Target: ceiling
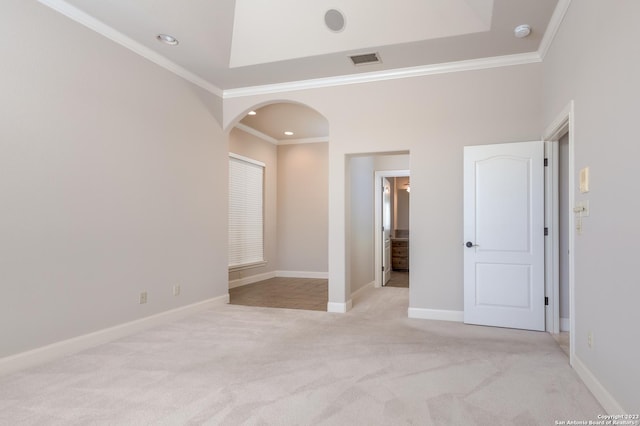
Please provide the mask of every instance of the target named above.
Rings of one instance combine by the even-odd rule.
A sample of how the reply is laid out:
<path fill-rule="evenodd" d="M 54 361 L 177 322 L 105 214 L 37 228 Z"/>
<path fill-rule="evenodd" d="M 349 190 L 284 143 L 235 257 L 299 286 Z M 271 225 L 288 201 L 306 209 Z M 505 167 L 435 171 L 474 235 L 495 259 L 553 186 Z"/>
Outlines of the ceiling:
<path fill-rule="evenodd" d="M 480 67 L 539 61 L 547 33 L 553 36 L 568 0 L 380 0 L 185 0 L 38 0 L 48 6 L 219 96 L 229 97 L 306 87 L 313 87 L 465 69 L 466 64 L 476 64 Z M 330 126 L 323 116 L 306 106 L 290 103 L 276 103 L 256 110 L 256 115 L 244 117 L 236 127 L 275 144 L 305 143 L 327 141 Z M 349 56 L 376 52 L 381 62 L 355 66 Z M 527 23 L 532 29 L 527 38 L 515 38 L 514 28 Z M 180 41 L 175 47 L 157 41 L 158 34 L 168 34 Z"/>
<path fill-rule="evenodd" d="M 326 142 L 329 134 L 329 124 L 326 118 L 316 111 L 304 105 L 292 103 L 279 102 L 281 103 L 270 104 L 255 110 L 256 115 L 246 115 L 240 122 L 238 127 L 272 143 L 280 145 L 298 143 Z M 294 133 L 286 136 L 285 131 Z"/>
<path fill-rule="evenodd" d="M 521 54 L 537 51 L 559 0 L 404 0 L 400 2 L 388 0 L 373 1 L 369 0 L 191 0 L 187 1 L 163 0 L 38 0 L 49 6 L 183 76 L 220 95 L 241 88 L 350 76 L 454 62 Z M 348 55 L 377 52 L 382 63 L 354 66 Z M 333 31 L 325 24 L 325 13 L 332 9 L 339 11 L 345 24 L 341 31 Z M 532 27 L 531 36 L 520 39 L 513 36 L 514 27 L 526 23 Z M 175 36 L 179 41 L 178 46 L 170 46 L 157 41 L 156 36 L 161 33 Z"/>

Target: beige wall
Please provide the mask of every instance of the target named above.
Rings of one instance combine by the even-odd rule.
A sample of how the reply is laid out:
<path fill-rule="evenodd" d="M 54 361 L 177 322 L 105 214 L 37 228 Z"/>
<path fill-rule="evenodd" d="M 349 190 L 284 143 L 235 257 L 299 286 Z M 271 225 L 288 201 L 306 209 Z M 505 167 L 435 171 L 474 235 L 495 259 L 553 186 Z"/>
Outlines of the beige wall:
<path fill-rule="evenodd" d="M 278 270 L 292 272 L 320 273 L 326 274 L 328 270 L 328 248 L 327 244 L 328 226 L 328 143 L 308 143 L 310 144 L 284 145 L 278 147 Z"/>
<path fill-rule="evenodd" d="M 349 201 L 347 205 L 348 209 L 347 214 L 350 218 L 346 232 L 350 236 L 348 240 L 349 244 L 347 251 L 349 257 L 347 265 L 349 278 L 351 283 L 351 293 L 374 281 L 374 174 L 375 170 L 374 157 L 370 156 L 354 156 L 348 159 L 348 188 L 347 197 Z"/>
<path fill-rule="evenodd" d="M 410 307 L 417 308 L 461 311 L 463 307 L 462 252 L 462 178 L 463 146 L 540 139 L 541 117 L 542 68 L 541 63 L 389 81 L 274 94 L 225 99 L 225 116 L 229 121 L 254 105 L 277 99 L 287 99 L 307 104 L 326 116 L 332 129 L 329 147 L 329 297 L 331 303 L 346 303 L 351 293 L 350 277 L 347 273 L 347 196 L 346 192 L 347 154 L 407 151 L 411 154 L 411 266 Z"/>
<path fill-rule="evenodd" d="M 229 133 L 229 151 L 261 162 L 265 163 L 264 190 L 264 256 L 267 264 L 262 267 L 246 269 L 229 273 L 230 286 L 236 280 L 260 274 L 275 272 L 278 264 L 277 229 L 278 170 L 278 147 L 257 137 L 235 128 Z"/>
<path fill-rule="evenodd" d="M 571 5 L 554 42 L 544 61 L 544 124 L 549 125 L 572 99 L 575 103 L 575 178 L 582 167 L 589 166 L 591 174 L 591 190 L 588 194 L 570 193 L 576 201 L 590 200 L 590 217 L 583 219 L 584 233 L 575 237 L 575 349 L 578 362 L 586 367 L 620 406 L 629 413 L 640 413 L 640 369 L 638 361 L 640 350 L 637 327 L 640 323 L 638 263 L 640 228 L 637 223 L 637 213 L 640 209 L 636 176 L 640 154 L 640 145 L 638 141 L 638 112 L 640 61 L 636 21 L 640 13 L 640 2 L 633 0 L 606 2 L 595 0 L 574 0 Z M 588 332 L 593 333 L 593 348 L 587 346 Z"/>
<path fill-rule="evenodd" d="M 319 143 L 277 146 L 238 129 L 232 129 L 229 135 L 229 150 L 233 152 L 265 163 L 265 259 L 269 263 L 263 267 L 253 268 L 229 273 L 230 286 L 234 281 L 261 274 L 310 275 L 326 275 L 328 270 L 327 259 L 328 184 L 327 143 Z"/>
<path fill-rule="evenodd" d="M 0 357 L 13 354 L 214 297 L 227 294 L 226 225 L 227 210 L 218 190 L 227 183 L 227 143 L 215 116 L 221 101 L 178 77 L 35 1 L 5 0 L 0 17 L 0 51 L 2 55 L 0 86 L 0 277 Z M 138 305 L 139 292 L 148 291 L 148 304 Z M 180 283 L 183 294 L 174 298 L 171 287 Z"/>

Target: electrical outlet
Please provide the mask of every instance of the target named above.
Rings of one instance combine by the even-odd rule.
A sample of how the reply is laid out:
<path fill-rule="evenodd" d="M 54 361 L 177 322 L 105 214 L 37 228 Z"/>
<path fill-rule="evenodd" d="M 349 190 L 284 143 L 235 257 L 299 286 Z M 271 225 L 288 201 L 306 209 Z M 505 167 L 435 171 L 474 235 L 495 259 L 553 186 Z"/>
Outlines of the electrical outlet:
<path fill-rule="evenodd" d="M 181 290 L 181 286 L 179 285 L 174 285 L 173 288 L 173 295 L 176 296 L 180 295 Z"/>
<path fill-rule="evenodd" d="M 589 348 L 592 348 L 593 346 L 593 333 L 591 332 L 589 332 L 587 338 L 587 343 Z"/>
<path fill-rule="evenodd" d="M 139 304 L 143 304 L 147 303 L 147 293 L 148 292 L 144 291 L 140 293 L 139 302 Z"/>

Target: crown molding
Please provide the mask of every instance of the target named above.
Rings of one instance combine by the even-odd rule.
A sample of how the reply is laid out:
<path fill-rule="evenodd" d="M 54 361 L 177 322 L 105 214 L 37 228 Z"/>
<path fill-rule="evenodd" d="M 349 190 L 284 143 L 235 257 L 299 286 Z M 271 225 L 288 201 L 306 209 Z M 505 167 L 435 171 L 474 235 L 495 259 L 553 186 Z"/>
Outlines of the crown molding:
<path fill-rule="evenodd" d="M 275 145 L 279 144 L 278 140 L 249 126 L 245 125 L 241 123 L 237 123 L 234 127 L 240 130 L 257 137 L 265 141 Z"/>
<path fill-rule="evenodd" d="M 542 39 L 538 51 L 539 56 L 543 61 L 556 36 L 571 3 L 571 0 L 559 0 Z"/>
<path fill-rule="evenodd" d="M 278 145 L 294 145 L 298 144 L 321 143 L 325 143 L 329 141 L 329 137 L 312 137 L 310 138 L 288 139 L 282 139 L 278 141 Z"/>
<path fill-rule="evenodd" d="M 123 34 L 111 27 L 63 0 L 37 0 L 42 4 L 58 12 L 117 43 L 143 57 L 188 81 L 217 96 L 222 97 L 224 92 L 216 86 L 151 49 Z"/>
<path fill-rule="evenodd" d="M 293 145 L 297 144 L 320 143 L 324 143 L 329 141 L 328 137 L 315 137 L 311 138 L 289 139 L 283 139 L 279 140 L 272 137 L 251 127 L 241 123 L 239 123 L 234 126 L 237 129 L 252 135 L 272 144 L 280 146 L 281 145 Z"/>
<path fill-rule="evenodd" d="M 521 65 L 542 62 L 538 52 L 526 53 L 478 59 L 404 68 L 342 76 L 306 80 L 223 90 L 223 98 L 225 99 L 311 89 L 373 82 L 408 78 L 465 71 L 478 70 L 508 66 Z"/>

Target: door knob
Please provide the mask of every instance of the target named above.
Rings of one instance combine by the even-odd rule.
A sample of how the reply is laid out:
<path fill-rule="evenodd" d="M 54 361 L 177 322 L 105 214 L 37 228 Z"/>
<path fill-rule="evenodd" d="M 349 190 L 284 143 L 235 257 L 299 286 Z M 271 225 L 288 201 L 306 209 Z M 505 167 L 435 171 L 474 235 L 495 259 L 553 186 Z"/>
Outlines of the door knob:
<path fill-rule="evenodd" d="M 467 248 L 476 247 L 479 245 L 475 244 L 471 243 L 473 242 L 467 241 L 469 242 L 465 242 L 467 243 L 465 244 Z"/>

